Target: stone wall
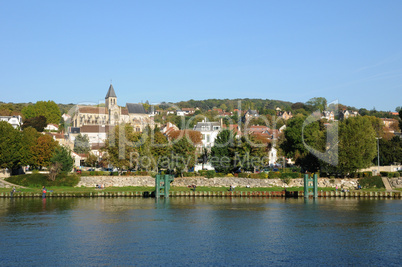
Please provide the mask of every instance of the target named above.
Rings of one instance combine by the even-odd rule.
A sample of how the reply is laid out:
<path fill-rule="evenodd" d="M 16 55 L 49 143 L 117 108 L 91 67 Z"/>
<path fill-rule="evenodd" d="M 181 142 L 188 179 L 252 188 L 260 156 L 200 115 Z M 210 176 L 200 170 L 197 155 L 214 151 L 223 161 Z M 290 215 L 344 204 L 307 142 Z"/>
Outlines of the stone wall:
<path fill-rule="evenodd" d="M 388 180 L 392 188 L 402 188 L 402 177 L 397 177 L 399 178 L 388 178 Z"/>
<path fill-rule="evenodd" d="M 230 185 L 238 187 L 244 187 L 249 186 L 253 188 L 262 187 L 271 187 L 275 186 L 280 187 L 299 187 L 303 186 L 303 178 L 295 179 L 291 179 L 289 184 L 286 184 L 282 179 L 263 179 L 241 178 L 231 177 L 215 178 L 193 177 L 187 177 L 185 178 L 175 178 L 172 184 L 172 186 L 186 187 L 190 185 L 213 187 L 229 187 Z M 135 186 L 153 187 L 155 184 L 154 178 L 147 176 L 83 176 L 77 186 L 94 187 L 98 184 L 104 184 L 105 187 L 114 186 L 114 187 Z M 357 187 L 357 178 L 340 179 L 318 178 L 318 187 L 340 187 L 351 189 Z"/>
<path fill-rule="evenodd" d="M 134 176 L 136 177 L 130 176 L 82 176 L 80 181 L 77 186 L 92 187 L 103 184 L 106 187 L 111 187 L 111 186 L 115 187 L 136 186 L 151 187 L 155 186 L 155 179 L 149 176 Z"/>

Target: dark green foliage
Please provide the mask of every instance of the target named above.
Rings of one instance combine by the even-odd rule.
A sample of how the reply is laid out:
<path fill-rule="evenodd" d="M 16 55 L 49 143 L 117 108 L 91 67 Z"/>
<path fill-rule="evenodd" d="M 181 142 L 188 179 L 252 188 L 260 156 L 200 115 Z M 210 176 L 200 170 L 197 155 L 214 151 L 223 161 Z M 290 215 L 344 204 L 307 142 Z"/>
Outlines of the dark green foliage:
<path fill-rule="evenodd" d="M 249 173 L 238 173 L 238 176 L 236 177 L 241 178 L 248 178 L 249 177 Z"/>
<path fill-rule="evenodd" d="M 21 150 L 22 146 L 20 141 L 21 139 L 21 135 L 19 131 L 15 129 L 8 123 L 4 121 L 0 121 L 0 168 L 7 168 L 13 170 L 19 167 L 22 161 Z"/>
<path fill-rule="evenodd" d="M 33 105 L 29 105 L 23 108 L 22 111 L 23 114 L 26 119 L 29 119 L 37 117 L 42 116 L 46 118 L 47 123 L 59 124 L 61 117 L 61 113 L 59 108 L 55 102 L 53 101 L 38 101 Z"/>
<path fill-rule="evenodd" d="M 80 180 L 79 176 L 66 173 L 61 173 L 56 176 L 55 182 L 48 179 L 48 175 L 42 174 L 20 175 L 12 176 L 4 180 L 8 181 L 8 182 L 23 186 L 41 188 L 43 185 L 47 187 L 56 186 L 76 186 Z"/>
<path fill-rule="evenodd" d="M 281 178 L 293 178 L 293 179 L 297 178 L 301 178 L 301 173 L 289 172 L 283 172 L 285 173 L 281 173 Z"/>
<path fill-rule="evenodd" d="M 74 143 L 74 147 L 73 151 L 79 154 L 85 154 L 89 153 L 90 149 L 89 139 L 87 135 L 83 135 L 79 134 L 80 135 L 76 136 Z"/>
<path fill-rule="evenodd" d="M 199 170 L 198 173 L 199 176 L 204 176 L 205 178 L 207 174 L 207 170 Z"/>
<path fill-rule="evenodd" d="M 233 131 L 227 130 L 222 130 L 218 135 L 215 141 L 215 145 L 211 149 L 211 163 L 214 167 L 217 172 L 221 172 L 228 173 L 233 170 L 233 159 L 235 154 L 234 141 L 234 135 Z"/>
<path fill-rule="evenodd" d="M 216 173 L 214 170 L 209 170 L 207 171 L 206 172 L 206 177 L 209 178 L 214 178 Z"/>
<path fill-rule="evenodd" d="M 64 172 L 70 172 L 73 168 L 74 161 L 72 157 L 71 156 L 71 152 L 69 148 L 62 146 L 58 146 L 55 150 L 53 156 L 50 161 L 54 164 L 56 163 L 60 163 L 61 165 L 61 171 Z"/>
<path fill-rule="evenodd" d="M 402 140 L 399 136 L 394 136 L 391 140 L 387 140 L 384 138 L 380 139 L 379 142 L 380 161 L 380 165 L 385 166 L 393 164 L 397 162 L 397 163 L 401 163 L 402 159 Z M 376 155 L 372 162 L 376 165 L 377 165 L 378 161 L 377 154 Z"/>
<path fill-rule="evenodd" d="M 281 173 L 279 172 L 269 172 L 268 177 L 269 178 L 271 179 L 276 178 L 281 178 Z"/>
<path fill-rule="evenodd" d="M 364 188 L 384 188 L 384 185 L 382 180 L 380 176 L 373 176 L 371 177 L 367 177 L 359 179 L 359 184 Z"/>
<path fill-rule="evenodd" d="M 43 116 L 37 116 L 39 117 L 27 118 L 23 121 L 22 129 L 27 129 L 25 128 L 31 127 L 35 129 L 35 130 L 39 132 L 43 132 L 45 127 L 47 126 L 47 121 L 45 117 Z"/>

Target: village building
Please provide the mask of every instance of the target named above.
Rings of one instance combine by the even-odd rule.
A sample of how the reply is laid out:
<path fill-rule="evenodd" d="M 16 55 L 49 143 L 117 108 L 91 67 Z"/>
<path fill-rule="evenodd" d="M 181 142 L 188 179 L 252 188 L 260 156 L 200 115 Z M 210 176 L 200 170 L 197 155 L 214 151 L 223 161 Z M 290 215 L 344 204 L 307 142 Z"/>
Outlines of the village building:
<path fill-rule="evenodd" d="M 343 110 L 339 111 L 339 120 L 344 120 L 349 118 L 350 117 L 357 117 L 359 115 L 357 111 L 346 110 Z"/>
<path fill-rule="evenodd" d="M 289 111 L 290 112 L 286 111 L 279 111 L 281 110 L 277 111 L 277 117 L 278 117 L 284 120 L 287 120 L 293 117 L 292 113 Z"/>
<path fill-rule="evenodd" d="M 0 121 L 5 121 L 12 125 L 13 127 L 13 128 L 17 129 L 21 127 L 23 123 L 22 122 L 22 117 L 19 115 L 15 116 L 0 116 Z"/>
<path fill-rule="evenodd" d="M 73 127 L 79 128 L 83 126 L 93 125 L 104 126 L 112 126 L 125 123 L 132 125 L 135 131 L 141 132 L 148 126 L 154 129 L 154 122 L 146 112 L 142 104 L 126 103 L 126 107 L 121 107 L 117 105 L 117 97 L 112 85 L 111 84 L 105 98 L 105 107 L 86 106 L 78 105 L 77 104 L 75 112 L 71 119 L 72 128 Z"/>
<path fill-rule="evenodd" d="M 222 128 L 222 126 L 220 122 L 206 122 L 205 120 L 201 122 L 199 122 L 194 126 L 193 130 L 201 132 L 202 136 L 202 147 L 207 149 L 210 150 L 214 145 L 215 140 Z"/>

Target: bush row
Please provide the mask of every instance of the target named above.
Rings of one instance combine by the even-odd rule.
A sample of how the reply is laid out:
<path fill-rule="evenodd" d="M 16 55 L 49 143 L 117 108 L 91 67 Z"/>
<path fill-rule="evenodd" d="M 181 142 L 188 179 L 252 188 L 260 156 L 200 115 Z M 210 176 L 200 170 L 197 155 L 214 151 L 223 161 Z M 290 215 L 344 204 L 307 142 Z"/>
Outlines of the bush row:
<path fill-rule="evenodd" d="M 384 185 L 381 176 L 372 176 L 370 177 L 366 177 L 359 179 L 359 181 L 360 185 L 364 188 L 384 188 Z"/>
<path fill-rule="evenodd" d="M 370 171 L 368 172 L 358 172 L 352 173 L 348 175 L 351 178 L 359 178 L 368 177 L 372 177 L 372 172 Z M 334 178 L 337 177 L 333 174 L 331 174 L 323 172 L 321 174 L 320 172 L 320 177 L 324 178 L 326 177 L 330 178 Z M 340 174 L 336 176 L 339 177 L 346 177 L 347 175 Z"/>
<path fill-rule="evenodd" d="M 43 185 L 48 187 L 53 186 L 67 186 L 72 187 L 77 185 L 80 179 L 78 175 L 63 173 L 57 175 L 55 181 L 50 181 L 47 174 L 33 173 L 35 174 L 20 175 L 12 176 L 5 179 L 7 181 L 11 183 L 23 186 L 30 187 L 42 187 Z"/>
<path fill-rule="evenodd" d="M 392 178 L 395 177 L 400 177 L 402 172 L 401 173 L 399 172 L 380 172 L 381 176 L 384 177 Z"/>

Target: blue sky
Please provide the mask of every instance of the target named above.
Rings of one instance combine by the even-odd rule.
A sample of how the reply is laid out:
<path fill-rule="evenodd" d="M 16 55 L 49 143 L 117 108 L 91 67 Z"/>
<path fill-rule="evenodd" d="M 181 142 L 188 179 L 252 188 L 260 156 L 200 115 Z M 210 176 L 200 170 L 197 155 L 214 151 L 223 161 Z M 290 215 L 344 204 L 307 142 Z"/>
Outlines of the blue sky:
<path fill-rule="evenodd" d="M 174 102 L 191 99 L 228 98 L 256 98 L 305 102 L 314 97 L 325 97 L 329 102 L 337 99 L 340 103 L 361 108 L 393 111 L 398 106 L 402 106 L 402 1 L 204 1 L 10 1 L 0 1 L 0 71 L 1 75 L 0 102 L 35 102 L 39 100 L 53 100 L 58 103 L 100 102 L 104 100 L 111 78 L 118 98 L 118 104 L 123 105 L 127 102 Z"/>

